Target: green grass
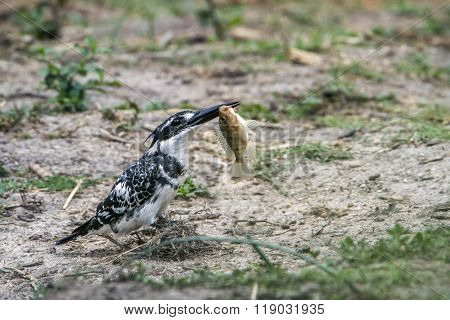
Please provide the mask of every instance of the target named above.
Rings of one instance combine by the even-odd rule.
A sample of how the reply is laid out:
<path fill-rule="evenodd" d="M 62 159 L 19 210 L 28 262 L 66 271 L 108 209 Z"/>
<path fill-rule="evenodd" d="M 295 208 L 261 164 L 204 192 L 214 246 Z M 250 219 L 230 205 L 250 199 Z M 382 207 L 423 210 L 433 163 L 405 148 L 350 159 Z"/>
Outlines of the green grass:
<path fill-rule="evenodd" d="M 183 199 L 188 200 L 192 198 L 201 197 L 211 197 L 211 195 L 206 186 L 200 183 L 195 182 L 191 177 L 188 177 L 183 183 L 178 190 L 177 195 L 179 197 Z"/>
<path fill-rule="evenodd" d="M 21 28 L 23 33 L 29 34 L 35 38 L 39 40 L 53 39 L 55 35 L 57 38 L 60 34 L 60 24 L 52 13 L 52 6 L 62 6 L 58 3 L 54 3 L 40 2 L 27 10 L 21 11 L 21 14 L 28 18 L 30 20 L 36 23 L 31 23 L 25 19 L 21 17 L 17 16 L 16 20 L 18 24 Z"/>
<path fill-rule="evenodd" d="M 397 28 L 391 27 L 380 26 L 376 26 L 372 28 L 372 34 L 379 37 L 387 38 L 391 38 L 395 36 L 398 32 Z"/>
<path fill-rule="evenodd" d="M 315 122 L 321 125 L 329 127 L 347 129 L 352 129 L 359 130 L 367 126 L 369 121 L 368 120 L 358 116 L 331 115 L 324 116 L 315 118 Z"/>
<path fill-rule="evenodd" d="M 409 140 L 414 141 L 425 142 L 429 141 L 433 139 L 448 141 L 450 140 L 450 128 L 437 125 L 430 123 L 421 123 L 415 125 L 410 135 Z"/>
<path fill-rule="evenodd" d="M 302 158 L 317 161 L 321 163 L 325 163 L 330 162 L 336 160 L 342 160 L 351 159 L 352 157 L 350 153 L 339 148 L 328 146 L 318 143 L 305 143 L 300 145 L 276 151 L 276 154 L 281 155 L 291 155 L 298 156 Z"/>
<path fill-rule="evenodd" d="M 295 47 L 299 49 L 307 51 L 320 52 L 325 52 L 334 48 L 340 43 L 342 38 L 349 37 L 354 37 L 357 35 L 354 31 L 346 29 L 342 25 L 337 22 L 330 20 L 329 22 L 322 25 L 314 28 L 310 30 L 307 36 L 298 37 L 295 43 Z"/>
<path fill-rule="evenodd" d="M 431 122 L 435 124 L 450 124 L 450 112 L 449 108 L 438 104 L 421 104 L 418 114 L 414 117 L 416 120 L 427 121 Z"/>
<path fill-rule="evenodd" d="M 425 143 L 431 140 L 448 141 L 450 140 L 450 128 L 448 125 L 446 126 L 435 124 L 431 122 L 426 122 L 408 121 L 406 127 L 393 138 L 393 144 L 398 142 L 402 143 L 406 142 L 417 143 Z"/>
<path fill-rule="evenodd" d="M 170 109 L 171 107 L 168 103 L 159 101 L 152 101 L 144 106 L 143 109 L 144 112 L 149 112 L 153 111 Z"/>
<path fill-rule="evenodd" d="M 362 92 L 351 82 L 340 79 L 334 81 L 324 88 L 311 89 L 305 96 L 296 97 L 292 97 L 279 93 L 274 93 L 275 98 L 278 100 L 284 114 L 288 117 L 293 119 L 308 118 L 312 118 L 329 114 L 337 110 L 366 107 L 369 106 L 373 108 L 383 107 L 387 108 L 399 102 L 393 93 L 382 93 L 372 96 Z"/>
<path fill-rule="evenodd" d="M 421 104 L 419 110 L 414 114 L 400 114 L 403 118 L 404 127 L 393 139 L 393 143 L 402 143 L 406 142 L 417 143 L 426 143 L 431 140 L 450 141 L 450 113 L 446 107 L 438 104 Z"/>
<path fill-rule="evenodd" d="M 17 126 L 24 118 L 26 114 L 24 110 L 22 108 L 14 107 L 15 108 L 5 111 L 0 111 L 0 131 L 6 132 Z"/>
<path fill-rule="evenodd" d="M 324 108 L 325 104 L 323 97 L 320 95 L 314 94 L 305 98 L 300 98 L 299 102 L 288 103 L 285 108 L 283 108 L 288 117 L 295 119 L 298 119 L 312 116 L 320 112 Z"/>
<path fill-rule="evenodd" d="M 238 113 L 245 119 L 260 120 L 273 123 L 277 122 L 277 118 L 274 116 L 272 111 L 267 107 L 261 104 L 253 103 L 251 104 L 242 104 L 240 105 Z"/>
<path fill-rule="evenodd" d="M 196 108 L 195 106 L 187 102 L 183 102 L 178 105 L 172 105 L 166 102 L 160 101 L 152 101 L 144 106 L 143 109 L 144 112 L 149 112 L 161 110 L 165 110 L 175 108 L 186 110 L 195 110 Z"/>
<path fill-rule="evenodd" d="M 342 66 L 336 66 L 331 69 L 330 73 L 334 76 L 335 76 L 345 71 L 346 76 L 347 75 L 352 75 L 365 78 L 369 80 L 373 80 L 377 82 L 382 82 L 386 80 L 386 76 L 382 73 L 370 68 L 361 65 L 361 64 L 357 64 L 349 69 L 350 65 Z"/>
<path fill-rule="evenodd" d="M 388 230 L 388 236 L 371 244 L 363 240 L 357 241 L 350 238 L 344 239 L 336 250 L 336 256 L 325 261 L 327 267 L 335 270 L 333 275 L 312 267 L 303 267 L 295 270 L 288 270 L 278 265 L 270 267 L 252 262 L 248 267 L 227 272 L 214 269 L 197 270 L 186 276 L 164 278 L 157 281 L 141 262 L 135 262 L 122 271 L 116 281 L 137 281 L 159 289 L 204 288 L 219 290 L 223 298 L 248 299 L 254 283 L 258 283 L 258 299 L 447 299 L 450 292 L 447 284 L 449 280 L 448 264 L 450 260 L 450 228 L 429 229 L 419 232 L 413 232 L 398 225 Z"/>
<path fill-rule="evenodd" d="M 395 2 L 391 7 L 392 12 L 393 12 L 399 15 L 409 16 L 416 17 L 422 17 L 426 15 L 430 9 L 427 5 L 416 4 L 406 0 L 402 0 Z"/>
<path fill-rule="evenodd" d="M 79 112 L 87 110 L 87 92 L 93 90 L 103 92 L 105 86 L 120 86 L 120 83 L 116 81 L 105 81 L 105 72 L 98 64 L 91 62 L 96 60 L 98 54 L 104 50 L 99 48 L 96 40 L 88 35 L 83 45 L 75 44 L 75 50 L 84 57 L 76 61 L 67 62 L 65 55 L 67 52 L 62 53 L 46 48 L 41 48 L 36 51 L 42 60 L 46 61 L 46 66 L 44 70 L 44 75 L 43 84 L 47 90 L 51 90 L 56 92 L 56 96 L 49 99 L 49 103 L 55 105 L 57 111 L 62 112 Z"/>
<path fill-rule="evenodd" d="M 2 178 L 6 177 L 10 175 L 10 170 L 9 170 L 5 167 L 1 161 L 0 162 L 0 178 Z"/>
<path fill-rule="evenodd" d="M 285 175 L 290 173 L 292 170 L 292 166 L 298 166 L 297 160 L 306 159 L 316 161 L 322 163 L 326 163 L 337 160 L 342 160 L 351 159 L 352 157 L 351 153 L 335 147 L 328 146 L 318 143 L 305 143 L 300 145 L 292 147 L 269 151 L 259 153 L 253 166 L 255 176 L 270 183 L 275 189 L 279 190 L 283 193 L 287 192 L 282 186 L 285 179 Z"/>
<path fill-rule="evenodd" d="M 419 29 L 419 32 L 421 32 L 425 35 L 440 36 L 448 35 L 450 32 L 450 27 L 447 21 L 450 17 L 450 10 L 449 10 L 446 17 L 442 18 L 428 17 L 425 21 L 425 23 L 421 29 Z"/>
<path fill-rule="evenodd" d="M 15 177 L 3 178 L 0 179 L 0 197 L 4 196 L 10 193 L 18 192 L 21 190 L 33 190 L 38 189 L 47 191 L 52 192 L 56 192 L 68 190 L 72 190 L 75 186 L 77 180 L 84 177 L 72 177 L 70 176 L 57 174 L 49 177 L 46 179 L 40 179 L 36 177 L 30 178 L 19 178 Z M 81 188 L 87 188 L 93 186 L 99 183 L 99 179 L 90 179 L 84 178 Z"/>
<path fill-rule="evenodd" d="M 445 81 L 450 82 L 450 67 L 434 67 L 430 64 L 426 55 L 422 53 L 418 52 L 414 52 L 409 55 L 402 61 L 396 64 L 397 70 L 405 74 L 410 75 L 414 75 L 422 79 L 433 79 Z"/>

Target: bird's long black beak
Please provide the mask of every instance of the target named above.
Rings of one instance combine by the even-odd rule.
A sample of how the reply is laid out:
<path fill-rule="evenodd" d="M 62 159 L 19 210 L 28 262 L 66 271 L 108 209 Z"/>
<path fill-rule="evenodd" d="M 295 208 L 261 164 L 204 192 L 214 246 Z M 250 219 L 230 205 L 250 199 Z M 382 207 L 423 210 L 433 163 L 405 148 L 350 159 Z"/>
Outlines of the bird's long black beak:
<path fill-rule="evenodd" d="M 218 105 L 206 108 L 198 111 L 189 119 L 188 124 L 190 126 L 194 126 L 202 124 L 211 120 L 219 116 L 219 108 L 223 106 L 229 106 L 234 108 L 238 106 L 239 106 L 240 102 L 231 102 L 229 103 L 225 103 Z"/>

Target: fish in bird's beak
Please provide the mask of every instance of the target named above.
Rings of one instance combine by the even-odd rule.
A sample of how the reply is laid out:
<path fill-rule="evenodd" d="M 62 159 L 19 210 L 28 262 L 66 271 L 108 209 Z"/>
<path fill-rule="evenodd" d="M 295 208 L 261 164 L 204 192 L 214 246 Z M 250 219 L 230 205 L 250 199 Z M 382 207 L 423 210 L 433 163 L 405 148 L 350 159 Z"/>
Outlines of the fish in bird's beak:
<path fill-rule="evenodd" d="M 241 103 L 237 102 L 232 102 L 230 103 L 226 103 L 206 108 L 198 111 L 189 119 L 187 124 L 190 126 L 196 126 L 207 122 L 217 117 L 218 117 L 220 107 L 226 106 L 230 107 L 235 108 Z"/>

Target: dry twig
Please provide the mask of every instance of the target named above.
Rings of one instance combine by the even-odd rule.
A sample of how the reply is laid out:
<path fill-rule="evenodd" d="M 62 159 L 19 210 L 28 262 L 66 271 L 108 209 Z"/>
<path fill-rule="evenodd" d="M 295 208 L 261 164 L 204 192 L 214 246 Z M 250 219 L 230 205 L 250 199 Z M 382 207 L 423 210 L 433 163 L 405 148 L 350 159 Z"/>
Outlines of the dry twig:
<path fill-rule="evenodd" d="M 70 203 L 81 186 L 83 181 L 83 179 L 80 179 L 77 183 L 76 185 L 69 195 L 63 207 L 64 210 L 67 209 Z"/>
<path fill-rule="evenodd" d="M 40 165 L 36 164 L 30 164 L 29 166 L 30 170 L 31 170 L 38 175 L 41 179 L 45 179 L 53 175 L 47 170 L 43 168 Z"/>

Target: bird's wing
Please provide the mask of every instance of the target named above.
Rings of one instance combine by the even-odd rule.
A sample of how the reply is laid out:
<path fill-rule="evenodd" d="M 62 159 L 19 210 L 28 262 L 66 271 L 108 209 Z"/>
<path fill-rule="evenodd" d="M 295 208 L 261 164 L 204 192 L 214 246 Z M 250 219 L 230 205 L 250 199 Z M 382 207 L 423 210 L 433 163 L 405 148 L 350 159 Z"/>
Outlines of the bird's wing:
<path fill-rule="evenodd" d="M 135 208 L 141 206 L 149 200 L 154 194 L 156 190 L 156 185 L 159 174 L 160 168 L 158 161 L 151 161 L 145 159 L 141 159 L 130 167 L 119 177 L 108 195 L 98 206 L 96 216 L 97 220 L 102 224 L 111 224 L 124 216 L 133 212 Z"/>

